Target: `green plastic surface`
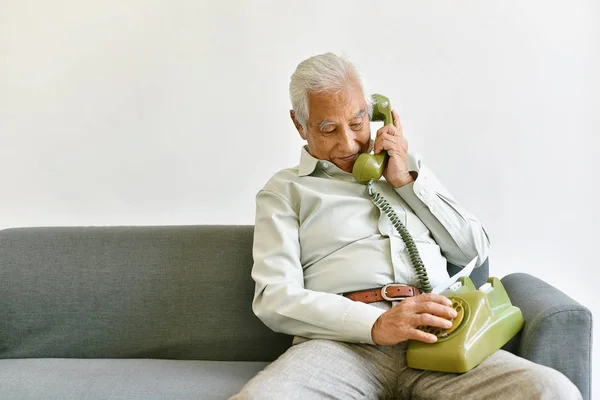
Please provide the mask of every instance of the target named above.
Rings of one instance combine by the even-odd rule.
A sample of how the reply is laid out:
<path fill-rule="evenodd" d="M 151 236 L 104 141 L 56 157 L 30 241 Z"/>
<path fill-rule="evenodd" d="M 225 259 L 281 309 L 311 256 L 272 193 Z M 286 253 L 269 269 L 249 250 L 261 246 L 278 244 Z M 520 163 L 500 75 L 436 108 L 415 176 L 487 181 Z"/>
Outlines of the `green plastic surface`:
<path fill-rule="evenodd" d="M 476 289 L 469 277 L 463 277 L 459 279 L 463 286 L 455 290 L 447 290 L 441 294 L 461 304 L 464 308 L 464 318 L 461 324 L 451 333 L 446 337 L 439 338 L 437 342 L 432 344 L 418 341 L 408 341 L 407 362 L 409 367 L 418 369 L 458 373 L 463 373 L 477 366 L 485 359 L 500 348 L 522 329 L 524 322 L 520 309 L 512 305 L 508 296 L 502 284 L 498 278 L 490 277 L 487 282 L 492 286 L 484 291 Z"/>
<path fill-rule="evenodd" d="M 382 175 L 389 157 L 386 151 L 383 151 L 378 154 L 374 154 L 364 153 L 360 155 L 355 162 L 352 173 L 358 183 L 365 184 L 372 180 L 376 181 L 380 179 Z M 372 96 L 375 101 L 371 118 L 371 121 L 384 121 L 384 126 L 393 123 L 393 118 L 391 112 L 391 106 L 388 98 L 379 94 L 373 94 Z"/>

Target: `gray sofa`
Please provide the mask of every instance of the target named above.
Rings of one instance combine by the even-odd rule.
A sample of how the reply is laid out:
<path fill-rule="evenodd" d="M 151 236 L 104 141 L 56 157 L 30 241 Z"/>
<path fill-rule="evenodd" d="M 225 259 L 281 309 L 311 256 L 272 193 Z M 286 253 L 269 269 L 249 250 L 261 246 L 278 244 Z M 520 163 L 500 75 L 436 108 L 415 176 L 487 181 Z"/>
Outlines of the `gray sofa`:
<path fill-rule="evenodd" d="M 4 229 L 0 234 L 0 399 L 224 399 L 238 391 L 244 383 L 291 345 L 291 337 L 272 332 L 255 317 L 251 309 L 254 286 L 250 277 L 253 226 L 165 226 L 161 227 L 77 227 Z M 502 278 L 512 300 L 523 312 L 526 320 L 525 329 L 505 347 L 526 358 L 562 371 L 578 386 L 586 399 L 590 398 L 592 317 L 590 311 L 555 288 L 528 274 L 514 274 Z M 478 285 L 486 280 L 487 265 L 472 276 Z"/>

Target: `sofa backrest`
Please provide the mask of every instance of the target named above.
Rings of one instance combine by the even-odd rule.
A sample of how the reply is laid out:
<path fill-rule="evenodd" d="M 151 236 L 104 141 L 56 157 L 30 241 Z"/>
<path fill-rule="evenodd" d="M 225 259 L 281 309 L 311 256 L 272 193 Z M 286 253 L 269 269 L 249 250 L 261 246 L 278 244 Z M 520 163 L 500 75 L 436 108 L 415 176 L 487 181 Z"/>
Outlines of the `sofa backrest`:
<path fill-rule="evenodd" d="M 292 337 L 272 332 L 251 312 L 254 284 L 251 278 L 253 226 L 228 226 L 99 227 L 23 228 L 0 230 L 0 358 L 38 358 L 55 357 L 78 358 L 147 358 L 261 361 L 272 361 L 290 346 Z M 487 264 L 471 274 L 478 286 L 488 278 Z M 448 266 L 453 274 L 457 267 Z"/>
<path fill-rule="evenodd" d="M 291 344 L 291 336 L 273 333 L 252 313 L 251 306 L 255 283 L 251 280 L 253 226 L 163 226 L 159 227 L 81 227 L 5 229 L 0 232 L 0 358 L 64 357 L 69 358 L 146 358 L 272 361 Z"/>

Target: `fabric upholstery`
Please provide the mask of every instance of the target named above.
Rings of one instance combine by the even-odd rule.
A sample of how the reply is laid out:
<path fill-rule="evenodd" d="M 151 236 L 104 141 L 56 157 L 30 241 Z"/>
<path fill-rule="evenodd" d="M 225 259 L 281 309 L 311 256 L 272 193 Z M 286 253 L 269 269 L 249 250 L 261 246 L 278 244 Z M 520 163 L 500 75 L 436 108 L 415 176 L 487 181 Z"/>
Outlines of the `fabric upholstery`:
<path fill-rule="evenodd" d="M 513 304 L 521 309 L 525 321 L 525 325 L 519 337 L 518 350 L 519 355 L 536 363 L 552 367 L 566 375 L 580 390 L 584 399 L 591 399 L 591 360 L 592 338 L 592 315 L 589 309 L 581 305 L 556 288 L 533 276 L 522 273 L 516 273 L 505 276 L 502 281 Z"/>
<path fill-rule="evenodd" d="M 122 359 L 15 359 L 13 360 L 0 360 L 0 397 L 4 400 L 82 400 L 109 399 L 113 400 L 184 399 L 222 400 L 238 392 L 247 381 L 269 363 L 263 362 L 234 362 Z"/>
<path fill-rule="evenodd" d="M 55 357 L 94 358 L 152 358 L 245 361 L 269 361 L 274 359 L 290 345 L 292 337 L 272 333 L 251 311 L 254 286 L 250 276 L 253 226 L 173 226 L 169 227 L 94 227 L 9 229 L 0 231 L 0 281 L 3 285 L 0 301 L 0 358 Z"/>

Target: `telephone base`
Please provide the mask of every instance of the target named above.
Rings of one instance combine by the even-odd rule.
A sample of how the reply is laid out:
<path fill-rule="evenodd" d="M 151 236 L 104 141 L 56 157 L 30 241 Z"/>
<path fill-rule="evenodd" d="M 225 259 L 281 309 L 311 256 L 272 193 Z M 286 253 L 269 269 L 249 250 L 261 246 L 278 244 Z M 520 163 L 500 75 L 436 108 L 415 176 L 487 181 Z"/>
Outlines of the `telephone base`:
<path fill-rule="evenodd" d="M 407 353 L 407 363 L 409 367 L 417 369 L 457 373 L 463 373 L 475 367 L 505 344 L 522 329 L 524 322 L 520 309 L 512 305 L 502 284 L 498 278 L 490 278 L 480 289 L 476 289 L 469 277 L 461 277 L 458 286 L 441 293 L 463 308 L 462 322 L 446 335 L 444 331 L 439 329 L 434 330 L 438 337 L 438 341 L 434 344 L 417 341 L 409 341 Z"/>

